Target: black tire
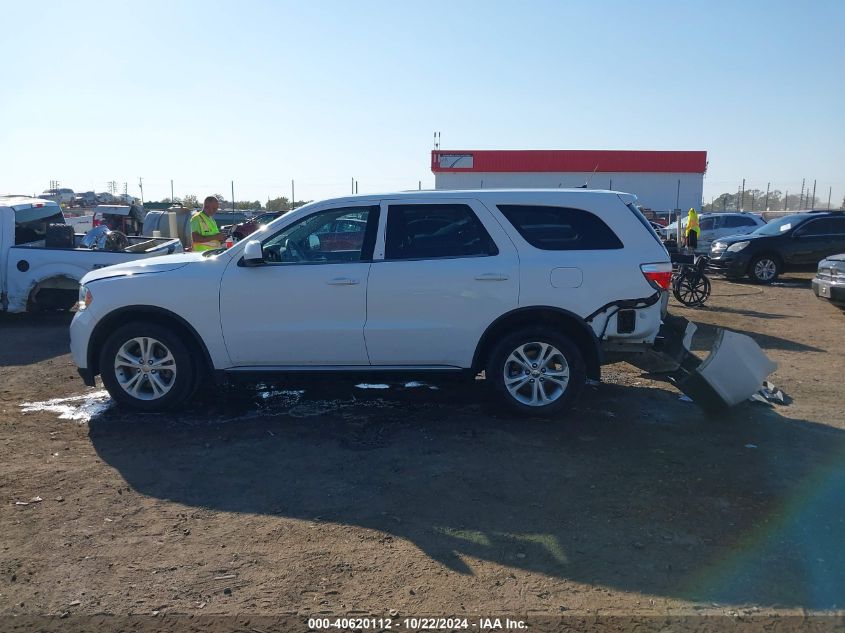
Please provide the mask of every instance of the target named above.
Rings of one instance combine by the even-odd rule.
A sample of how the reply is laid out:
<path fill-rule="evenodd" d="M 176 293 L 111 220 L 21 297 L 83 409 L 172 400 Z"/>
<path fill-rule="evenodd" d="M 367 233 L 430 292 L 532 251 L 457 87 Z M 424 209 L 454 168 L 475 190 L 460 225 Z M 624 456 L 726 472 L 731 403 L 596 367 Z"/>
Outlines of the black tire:
<path fill-rule="evenodd" d="M 685 306 L 692 307 L 698 307 L 703 305 L 709 297 L 711 292 L 711 284 L 707 277 L 703 275 L 694 280 L 688 276 L 679 277 L 673 283 L 673 293 L 676 299 Z"/>
<path fill-rule="evenodd" d="M 166 410 L 184 403 L 194 392 L 196 385 L 196 373 L 198 369 L 190 351 L 182 341 L 180 334 L 164 326 L 147 322 L 130 322 L 116 329 L 106 340 L 100 351 L 99 366 L 104 385 L 114 400 L 121 406 L 140 411 L 150 412 Z M 131 342 L 135 339 L 146 339 L 156 341 L 150 347 L 150 356 L 159 361 L 167 357 L 162 352 L 169 352 L 173 360 L 162 364 L 160 369 L 131 370 L 128 365 L 119 369 L 114 366 L 120 348 L 132 350 L 129 355 L 141 359 L 140 346 Z M 139 374 L 135 390 L 140 397 L 135 396 L 120 383 L 125 383 L 131 387 L 134 374 Z M 153 380 L 168 387 L 167 391 L 157 397 L 156 392 L 163 387 L 153 385 Z M 155 365 L 155 360 L 150 364 Z"/>
<path fill-rule="evenodd" d="M 760 255 L 751 260 L 748 271 L 748 277 L 756 283 L 763 284 L 769 284 L 775 281 L 782 271 L 781 263 L 777 257 L 770 255 Z"/>
<path fill-rule="evenodd" d="M 491 351 L 486 368 L 486 379 L 495 396 L 512 412 L 518 415 L 544 417 L 560 414 L 570 408 L 578 399 L 586 382 L 585 364 L 581 352 L 572 340 L 549 327 L 539 326 L 520 330 L 505 337 Z M 541 372 L 542 366 L 539 358 L 531 356 L 534 350 L 538 353 L 542 350 L 538 345 L 550 345 L 558 351 L 560 363 L 549 363 L 557 366 L 551 369 L 561 374 L 563 365 L 569 374 L 566 383 L 562 385 L 562 378 L 549 379 L 550 373 Z M 523 356 L 532 366 L 522 365 L 530 374 L 520 374 L 518 365 L 510 360 L 514 351 L 523 348 Z M 514 395 L 505 383 L 505 373 L 507 369 L 512 381 L 525 377 L 529 382 L 517 388 Z M 534 394 L 541 392 L 551 400 L 546 404 L 530 404 L 524 401 L 534 399 Z M 547 393 L 547 385 L 552 385 L 553 391 Z M 521 383 L 511 384 L 516 387 Z"/>

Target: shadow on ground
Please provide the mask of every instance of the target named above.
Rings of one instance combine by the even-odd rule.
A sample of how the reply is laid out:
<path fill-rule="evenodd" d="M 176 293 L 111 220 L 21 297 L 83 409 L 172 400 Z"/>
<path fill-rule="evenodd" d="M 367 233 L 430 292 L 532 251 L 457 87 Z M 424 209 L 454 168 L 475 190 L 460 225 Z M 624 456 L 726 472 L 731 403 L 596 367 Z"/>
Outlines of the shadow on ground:
<path fill-rule="evenodd" d="M 331 383 L 295 391 L 239 391 L 229 407 L 200 406 L 168 416 L 126 416 L 112 409 L 90 421 L 90 437 L 100 457 L 117 470 L 134 489 L 152 497 L 224 512 L 253 513 L 361 526 L 410 540 L 433 559 L 460 573 L 473 574 L 472 557 L 561 578 L 637 592 L 706 601 L 815 608 L 845 604 L 845 529 L 842 509 L 845 498 L 845 435 L 824 425 L 782 418 L 774 409 L 748 404 L 721 420 L 706 420 L 694 405 L 679 402 L 677 392 L 646 386 L 606 384 L 591 388 L 566 422 L 508 419 L 487 403 L 477 384 L 463 389 L 358 389 Z"/>
<path fill-rule="evenodd" d="M 764 334 L 756 331 L 748 331 L 735 328 L 723 328 L 713 325 L 696 321 L 697 330 L 692 342 L 692 351 L 710 351 L 714 343 L 716 334 L 719 329 L 729 329 L 734 332 L 747 335 L 754 339 L 762 349 L 767 350 L 771 349 L 798 352 L 812 352 L 827 353 L 827 350 L 822 349 L 792 340 L 768 334 Z"/>
<path fill-rule="evenodd" d="M 68 328 L 74 314 L 66 311 L 29 314 L 8 314 L 0 313 L 0 367 L 35 364 L 45 360 L 69 353 L 69 339 Z M 20 341 L 36 341 L 33 345 L 21 345 Z"/>

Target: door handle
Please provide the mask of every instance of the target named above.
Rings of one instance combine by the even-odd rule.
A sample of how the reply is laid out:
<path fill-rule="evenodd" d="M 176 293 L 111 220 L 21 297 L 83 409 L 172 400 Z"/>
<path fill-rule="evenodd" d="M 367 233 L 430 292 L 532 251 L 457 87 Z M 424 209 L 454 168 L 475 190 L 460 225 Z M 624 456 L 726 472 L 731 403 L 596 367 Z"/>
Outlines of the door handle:
<path fill-rule="evenodd" d="M 507 274 L 499 273 L 484 273 L 484 274 L 475 275 L 475 279 L 481 281 L 504 281 L 509 279 L 509 276 Z"/>
<path fill-rule="evenodd" d="M 359 283 L 359 280 L 347 277 L 338 277 L 330 279 L 325 282 L 330 285 L 355 285 Z"/>

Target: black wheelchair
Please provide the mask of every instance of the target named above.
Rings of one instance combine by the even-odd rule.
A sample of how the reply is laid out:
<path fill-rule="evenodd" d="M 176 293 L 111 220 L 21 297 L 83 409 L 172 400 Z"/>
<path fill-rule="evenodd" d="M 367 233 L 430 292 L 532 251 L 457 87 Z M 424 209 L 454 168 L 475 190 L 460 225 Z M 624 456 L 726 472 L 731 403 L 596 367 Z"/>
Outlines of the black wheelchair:
<path fill-rule="evenodd" d="M 687 307 L 700 307 L 706 302 L 711 293 L 711 284 L 705 273 L 707 267 L 710 261 L 709 257 L 703 255 L 694 258 L 692 263 L 677 262 L 672 279 L 672 286 L 673 294 L 678 301 Z"/>

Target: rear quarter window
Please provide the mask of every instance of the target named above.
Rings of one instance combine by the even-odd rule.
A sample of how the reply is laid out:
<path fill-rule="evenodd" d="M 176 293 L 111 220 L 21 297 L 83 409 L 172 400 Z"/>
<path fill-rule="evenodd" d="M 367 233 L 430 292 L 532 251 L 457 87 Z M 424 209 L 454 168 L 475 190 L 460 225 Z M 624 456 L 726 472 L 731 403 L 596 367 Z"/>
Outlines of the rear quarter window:
<path fill-rule="evenodd" d="M 528 243 L 541 250 L 607 250 L 620 249 L 624 247 L 620 239 L 606 223 L 596 215 L 584 210 L 568 207 L 525 205 L 498 205 L 498 209 Z"/>

